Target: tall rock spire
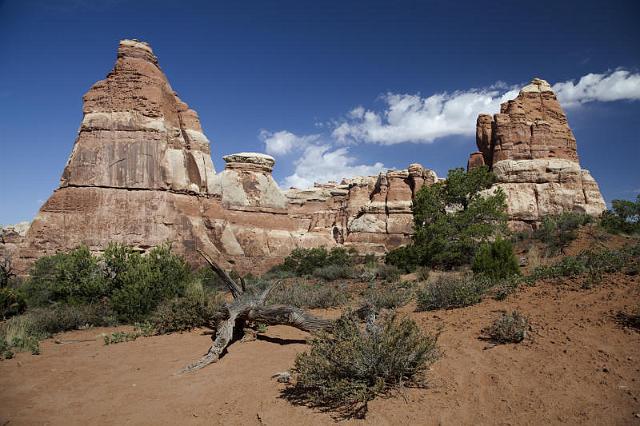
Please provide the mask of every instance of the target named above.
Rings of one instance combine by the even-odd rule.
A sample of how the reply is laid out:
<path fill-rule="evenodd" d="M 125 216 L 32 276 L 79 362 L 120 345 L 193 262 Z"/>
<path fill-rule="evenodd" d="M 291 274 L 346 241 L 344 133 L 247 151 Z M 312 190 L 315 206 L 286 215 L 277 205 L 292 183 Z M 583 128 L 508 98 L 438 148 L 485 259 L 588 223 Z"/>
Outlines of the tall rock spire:
<path fill-rule="evenodd" d="M 514 225 L 533 224 L 541 220 L 544 216 L 569 211 L 576 211 L 598 216 L 606 207 L 597 184 L 588 171 L 580 168 L 576 141 L 565 114 L 548 82 L 535 77 L 528 85 L 521 89 L 517 97 L 502 104 L 500 113 L 494 115 L 480 114 L 477 120 L 476 141 L 479 151 L 470 155 L 468 169 L 485 164 L 492 168 L 497 177 L 497 186 L 502 188 L 507 194 L 508 211 Z"/>
<path fill-rule="evenodd" d="M 137 40 L 122 40 L 119 45 L 116 64 L 106 78 L 94 84 L 84 97 L 83 119 L 72 154 L 62 175 L 61 186 L 93 186 L 122 188 L 166 189 L 204 194 L 212 193 L 215 172 L 211 160 L 209 142 L 202 131 L 197 114 L 178 98 L 158 64 L 158 60 L 148 44 Z"/>

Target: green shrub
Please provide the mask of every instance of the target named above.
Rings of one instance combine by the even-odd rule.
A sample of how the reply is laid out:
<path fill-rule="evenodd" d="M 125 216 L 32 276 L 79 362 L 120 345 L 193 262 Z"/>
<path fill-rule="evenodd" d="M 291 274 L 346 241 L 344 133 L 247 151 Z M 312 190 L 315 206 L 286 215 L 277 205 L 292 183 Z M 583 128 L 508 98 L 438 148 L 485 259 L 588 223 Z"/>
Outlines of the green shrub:
<path fill-rule="evenodd" d="M 160 304 L 151 317 L 150 321 L 158 334 L 187 331 L 199 327 L 210 326 L 223 305 L 223 296 L 216 296 L 199 297 L 195 296 L 172 299 L 164 302 Z"/>
<path fill-rule="evenodd" d="M 354 272 L 351 266 L 345 265 L 330 264 L 330 265 L 325 266 L 317 268 L 313 271 L 313 276 L 328 281 L 334 281 L 338 279 L 348 279 L 354 277 Z"/>
<path fill-rule="evenodd" d="M 589 223 L 593 220 L 591 216 L 581 213 L 569 212 L 565 212 L 559 215 L 544 217 L 539 229 L 535 230 L 534 237 L 546 244 L 548 255 L 554 255 L 564 251 L 564 250 L 571 242 L 577 238 L 577 232 L 579 228 Z"/>
<path fill-rule="evenodd" d="M 437 337 L 423 333 L 413 320 L 391 316 L 383 319 L 379 325 L 366 331 L 359 327 L 355 319 L 349 316 L 344 316 L 337 321 L 332 334 L 322 333 L 312 341 L 310 351 L 297 355 L 293 371 L 296 383 L 285 390 L 285 396 L 294 402 L 336 411 L 342 417 L 364 417 L 367 409 L 367 403 L 379 395 L 387 394 L 395 388 L 406 384 L 421 385 L 424 371 L 440 356 L 436 345 Z"/>
<path fill-rule="evenodd" d="M 28 310 L 25 314 L 12 317 L 0 325 L 0 338 L 9 344 L 11 348 L 20 351 L 28 350 L 34 353 L 38 353 L 38 342 L 57 333 L 92 326 L 104 326 L 116 324 L 115 317 L 107 305 L 101 304 L 94 305 L 59 305 L 48 308 L 36 308 Z"/>
<path fill-rule="evenodd" d="M 24 312 L 27 306 L 26 301 L 23 294 L 14 289 L 6 287 L 0 287 L 0 319 L 3 320 L 13 316 L 18 315 Z"/>
<path fill-rule="evenodd" d="M 285 258 L 284 263 L 273 268 L 271 272 L 281 272 L 279 271 L 291 272 L 298 276 L 310 275 L 317 269 L 328 266 L 333 265 L 341 267 L 346 267 L 354 264 L 354 251 L 350 251 L 342 247 L 335 247 L 328 251 L 323 247 L 307 249 L 299 248 L 295 249 Z"/>
<path fill-rule="evenodd" d="M 94 303 L 98 302 L 109 293 L 108 284 L 97 257 L 93 256 L 86 246 L 81 246 L 67 253 L 59 253 L 55 255 L 42 257 L 36 261 L 30 274 L 28 306 L 44 306 L 53 302 L 61 302 L 73 304 Z"/>
<path fill-rule="evenodd" d="M 110 279 L 112 291 L 110 298 L 111 304 L 121 320 L 131 322 L 142 320 L 155 309 L 160 302 L 171 298 L 183 296 L 187 285 L 192 279 L 190 268 L 183 258 L 172 253 L 168 245 L 159 246 L 151 250 L 148 254 L 144 255 L 122 246 L 112 245 L 104 253 L 105 262 L 110 273 Z"/>
<path fill-rule="evenodd" d="M 395 266 L 404 273 L 410 273 L 417 267 L 419 260 L 417 251 L 412 244 L 409 246 L 405 246 L 394 249 L 388 252 L 385 258 L 385 263 L 391 265 Z"/>
<path fill-rule="evenodd" d="M 376 267 L 375 274 L 378 279 L 388 282 L 393 282 L 397 281 L 400 277 L 401 272 L 395 265 L 389 265 L 381 264 Z"/>
<path fill-rule="evenodd" d="M 406 305 L 411 299 L 415 292 L 413 285 L 411 283 L 403 282 L 401 283 L 387 283 L 375 284 L 368 288 L 363 294 L 365 302 L 374 307 L 378 310 L 383 309 L 394 309 Z"/>
<path fill-rule="evenodd" d="M 45 306 L 58 302 L 69 304 L 94 304 L 107 299 L 120 320 L 130 322 L 144 319 L 161 301 L 183 295 L 186 287 L 193 278 L 189 266 L 183 258 L 172 253 L 168 245 L 156 247 L 145 255 L 128 247 L 117 244 L 110 244 L 101 256 L 93 256 L 86 246 L 82 246 L 69 252 L 44 257 L 37 260 L 31 272 L 31 276 L 21 292 L 26 295 L 28 306 Z"/>
<path fill-rule="evenodd" d="M 490 326 L 484 329 L 483 330 L 484 335 L 493 342 L 502 344 L 507 343 L 518 343 L 523 341 L 527 335 L 529 327 L 529 323 L 527 317 L 514 310 L 511 314 L 505 313 Z"/>
<path fill-rule="evenodd" d="M 482 274 L 494 280 L 503 279 L 520 273 L 518 260 L 513 252 L 512 243 L 508 240 L 504 240 L 499 238 L 492 242 L 486 242 L 481 245 L 475 255 L 472 267 L 473 272 L 477 274 Z"/>
<path fill-rule="evenodd" d="M 315 284 L 304 282 L 286 285 L 282 285 L 273 290 L 268 299 L 269 302 L 275 304 L 284 304 L 291 305 L 302 308 L 328 308 L 340 306 L 346 303 L 348 299 L 347 294 L 345 289 L 326 284 Z"/>
<path fill-rule="evenodd" d="M 627 200 L 612 200 L 612 210 L 606 210 L 602 215 L 600 219 L 600 225 L 606 229 L 609 232 L 617 234 L 621 233 L 628 234 L 633 234 L 640 233 L 640 195 L 638 195 L 635 202 Z"/>
<path fill-rule="evenodd" d="M 451 277 L 443 276 L 434 282 L 426 284 L 417 292 L 417 307 L 418 311 L 425 311 L 441 309 L 447 309 L 463 307 L 479 303 L 487 289 L 490 288 L 490 283 L 486 278 L 478 276 Z"/>
<path fill-rule="evenodd" d="M 606 249 L 596 250 L 588 250 L 583 252 L 576 256 L 568 256 L 564 257 L 554 265 L 537 267 L 532 272 L 526 279 L 530 283 L 540 279 L 553 279 L 565 277 L 575 277 L 587 274 L 587 279 L 583 285 L 584 287 L 589 288 L 599 283 L 603 275 L 621 271 L 633 275 L 639 262 L 640 253 L 637 253 L 637 246 L 632 246 L 617 250 Z"/>

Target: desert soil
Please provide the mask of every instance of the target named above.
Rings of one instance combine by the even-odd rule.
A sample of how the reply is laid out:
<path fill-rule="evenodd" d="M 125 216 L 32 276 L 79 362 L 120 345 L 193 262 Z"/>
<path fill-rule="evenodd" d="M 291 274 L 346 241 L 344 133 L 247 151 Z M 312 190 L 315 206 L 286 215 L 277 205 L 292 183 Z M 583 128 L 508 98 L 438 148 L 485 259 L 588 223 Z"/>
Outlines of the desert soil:
<path fill-rule="evenodd" d="M 445 355 L 429 371 L 430 386 L 426 389 L 406 389 L 391 397 L 378 399 L 370 403 L 366 424 L 440 424 L 449 425 L 472 424 L 640 424 L 640 332 L 621 326 L 615 318 L 619 311 L 632 311 L 640 302 L 640 278 L 613 274 L 598 288 L 582 290 L 577 282 L 543 283 L 523 289 L 503 301 L 487 300 L 478 305 L 455 310 L 415 314 L 411 305 L 402 309 L 428 331 L 443 328 L 439 343 Z M 207 350 L 211 340 L 200 331 L 138 339 L 133 342 L 104 346 L 100 334 L 115 329 L 91 329 L 61 334 L 42 343 L 42 355 L 19 354 L 13 359 L 0 362 L 0 425 L 50 424 L 54 425 L 121 424 L 188 425 L 192 424 L 295 425 L 335 423 L 330 414 L 291 404 L 279 396 L 283 387 L 271 376 L 291 367 L 297 353 L 305 350 L 305 333 L 283 326 L 269 327 L 264 340 L 234 344 L 220 361 L 198 372 L 182 375 L 176 373 Z M 532 328 L 530 337 L 522 344 L 492 346 L 479 338 L 482 329 L 503 311 L 517 309 L 530 317 Z M 363 423 L 359 419 L 345 423 Z"/>

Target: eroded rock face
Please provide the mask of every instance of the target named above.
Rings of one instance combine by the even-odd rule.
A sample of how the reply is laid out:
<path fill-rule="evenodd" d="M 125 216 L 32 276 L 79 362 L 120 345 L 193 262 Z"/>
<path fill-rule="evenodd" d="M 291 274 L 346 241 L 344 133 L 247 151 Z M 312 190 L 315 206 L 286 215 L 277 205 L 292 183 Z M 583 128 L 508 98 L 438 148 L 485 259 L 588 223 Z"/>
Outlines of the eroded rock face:
<path fill-rule="evenodd" d="M 157 59 L 149 46 L 145 43 L 133 40 L 122 40 L 119 46 L 117 60 L 114 68 L 105 79 L 94 84 L 84 97 L 83 111 L 84 115 L 72 153 L 63 173 L 60 186 L 90 186 L 116 188 L 162 189 L 207 194 L 213 192 L 213 177 L 215 173 L 211 159 L 209 141 L 202 131 L 197 114 L 179 99 L 159 67 Z"/>
<path fill-rule="evenodd" d="M 514 228 L 524 229 L 532 227 L 545 216 L 570 211 L 583 212 L 592 215 L 598 215 L 606 208 L 597 184 L 588 171 L 580 168 L 575 139 L 567 121 L 566 116 L 550 86 L 546 81 L 537 78 L 521 90 L 516 98 L 501 105 L 501 112 L 492 116 L 483 114 L 478 117 L 476 131 L 476 142 L 480 152 L 471 154 L 468 164 L 469 169 L 483 165 L 489 165 L 497 177 L 497 187 L 503 188 L 507 196 L 508 211 Z"/>
<path fill-rule="evenodd" d="M 225 156 L 226 168 L 216 175 L 211 161 L 209 141 L 203 132 L 196 113 L 177 97 L 160 68 L 157 59 L 148 44 L 134 40 L 121 41 L 115 67 L 107 78 L 95 84 L 84 97 L 84 117 L 75 144 L 58 188 L 40 210 L 25 235 L 12 228 L 1 231 L 5 241 L 0 246 L 0 255 L 10 253 L 19 272 L 26 272 L 36 258 L 84 244 L 97 253 L 114 241 L 144 250 L 168 242 L 194 264 L 202 262 L 196 251 L 203 250 L 227 269 L 259 273 L 280 262 L 295 248 L 344 245 L 365 253 L 381 253 L 409 242 L 413 229 L 411 202 L 420 188 L 438 181 L 434 172 L 414 163 L 405 170 L 384 171 L 377 176 L 357 177 L 337 183 L 318 184 L 309 189 L 281 191 L 272 176 L 275 159 L 260 153 L 238 153 Z M 537 79 L 513 101 L 508 102 L 496 116 L 479 116 L 477 131 L 478 152 L 472 155 L 468 166 L 491 165 L 509 199 L 509 211 L 514 223 L 532 224 L 546 214 L 576 209 L 595 215 L 605 207 L 596 183 L 578 164 L 575 143 L 563 113 L 547 83 Z"/>
<path fill-rule="evenodd" d="M 408 170 L 349 180 L 338 184 L 325 184 L 306 190 L 281 191 L 271 175 L 275 162 L 268 154 L 238 153 L 225 156 L 226 169 L 216 175 L 211 159 L 209 142 L 200 125 L 197 114 L 178 98 L 160 68 L 157 59 L 148 44 L 134 40 L 123 40 L 119 46 L 116 64 L 107 78 L 93 85 L 84 98 L 84 116 L 75 145 L 62 175 L 60 186 L 41 208 L 26 235 L 17 237 L 7 230 L 8 239 L 2 246 L 3 253 L 11 249 L 18 270 L 25 272 L 36 258 L 85 244 L 94 252 L 100 252 L 111 242 L 118 242 L 144 250 L 168 242 L 194 264 L 200 261 L 197 250 L 203 250 L 226 267 L 242 271 L 261 272 L 278 263 L 296 247 L 307 248 L 343 244 L 380 252 L 406 241 L 411 231 L 410 205 L 413 194 L 423 185 L 434 181 L 436 175 L 418 165 L 411 165 Z"/>

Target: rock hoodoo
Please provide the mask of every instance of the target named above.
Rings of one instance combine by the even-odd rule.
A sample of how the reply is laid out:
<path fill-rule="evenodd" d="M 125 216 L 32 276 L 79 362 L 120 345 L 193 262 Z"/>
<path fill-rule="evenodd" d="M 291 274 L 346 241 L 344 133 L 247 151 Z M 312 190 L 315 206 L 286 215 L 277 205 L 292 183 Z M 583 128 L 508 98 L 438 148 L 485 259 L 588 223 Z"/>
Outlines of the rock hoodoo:
<path fill-rule="evenodd" d="M 536 78 L 521 90 L 517 97 L 501 105 L 501 111 L 493 116 L 482 114 L 477 118 L 476 141 L 479 151 L 470 155 L 468 169 L 487 164 L 497 176 L 498 182 L 496 186 L 502 188 L 507 196 L 508 211 L 514 227 L 527 229 L 547 215 L 570 211 L 578 211 L 593 215 L 599 214 L 606 208 L 597 184 L 588 171 L 580 168 L 575 138 L 568 124 L 567 118 L 550 86 L 546 81 Z"/>
<path fill-rule="evenodd" d="M 6 230 L 0 253 L 11 254 L 17 271 L 25 272 L 35 258 L 84 244 L 97 253 L 111 242 L 119 242 L 143 250 L 167 242 L 194 263 L 201 260 L 196 251 L 203 250 L 218 264 L 241 271 L 262 272 L 288 255 L 294 248 L 344 245 L 365 253 L 380 254 L 410 241 L 413 226 L 411 203 L 418 190 L 439 180 L 434 172 L 414 163 L 406 169 L 385 171 L 376 176 L 357 177 L 337 183 L 317 184 L 312 188 L 281 191 L 271 175 L 275 162 L 271 156 L 258 153 L 238 153 L 225 156 L 226 168 L 216 175 L 211 159 L 209 139 L 204 135 L 197 115 L 174 93 L 148 43 L 124 39 L 119 46 L 116 64 L 106 78 L 93 85 L 84 98 L 84 118 L 59 186 L 44 204 L 26 233 Z M 517 98 L 502 105 L 500 114 L 479 116 L 477 127 L 478 152 L 469 158 L 469 168 L 487 164 L 493 169 L 509 198 L 509 211 L 514 224 L 531 225 L 547 214 L 574 209 L 597 215 L 605 206 L 594 179 L 579 166 L 575 140 L 564 114 L 547 82 L 537 79 L 523 89 Z"/>

